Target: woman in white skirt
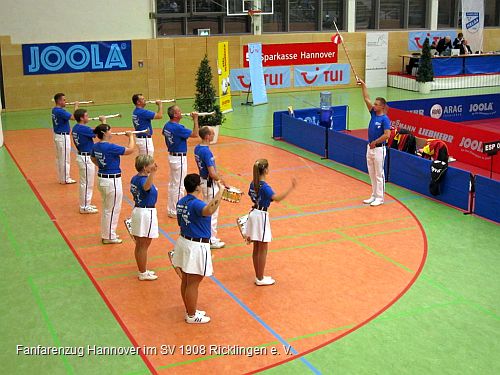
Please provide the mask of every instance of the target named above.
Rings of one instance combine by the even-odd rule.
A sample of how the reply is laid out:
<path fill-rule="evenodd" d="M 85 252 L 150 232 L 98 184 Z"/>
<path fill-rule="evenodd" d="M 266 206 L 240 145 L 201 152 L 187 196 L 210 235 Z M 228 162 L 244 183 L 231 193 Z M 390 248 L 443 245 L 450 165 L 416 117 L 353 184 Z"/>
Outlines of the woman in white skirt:
<path fill-rule="evenodd" d="M 296 180 L 292 178 L 290 187 L 284 193 L 276 194 L 265 180 L 269 172 L 269 162 L 265 159 L 258 159 L 253 166 L 253 180 L 250 186 L 248 193 L 254 205 L 249 215 L 246 227 L 246 232 L 247 240 L 253 242 L 253 263 L 256 277 L 254 283 L 258 286 L 274 285 L 275 281 L 271 276 L 264 276 L 268 247 L 268 243 L 271 242 L 272 238 L 268 209 L 272 201 L 278 202 L 284 199 L 296 186 Z"/>
<path fill-rule="evenodd" d="M 130 190 L 133 196 L 135 202 L 135 206 L 132 212 L 131 223 L 132 231 L 135 241 L 135 257 L 139 271 L 138 276 L 139 280 L 156 280 L 158 277 L 155 272 L 147 269 L 147 252 L 153 238 L 159 238 L 157 212 L 155 206 L 157 199 L 158 193 L 154 184 L 154 180 L 158 167 L 151 155 L 138 155 L 135 160 L 135 167 L 138 173 L 131 180 Z"/>
<path fill-rule="evenodd" d="M 197 198 L 201 193 L 201 177 L 197 174 L 188 174 L 184 180 L 184 186 L 188 194 L 177 202 L 177 220 L 180 227 L 180 236 L 176 243 L 172 260 L 174 267 L 180 268 L 182 274 L 181 295 L 186 309 L 185 322 L 192 324 L 200 324 L 207 323 L 211 320 L 204 311 L 197 310 L 198 289 L 203 277 L 213 275 L 213 270 L 210 245 L 211 229 L 211 216 L 219 207 L 223 191 L 218 181 L 213 182 L 219 185 L 219 191 L 208 204 Z"/>

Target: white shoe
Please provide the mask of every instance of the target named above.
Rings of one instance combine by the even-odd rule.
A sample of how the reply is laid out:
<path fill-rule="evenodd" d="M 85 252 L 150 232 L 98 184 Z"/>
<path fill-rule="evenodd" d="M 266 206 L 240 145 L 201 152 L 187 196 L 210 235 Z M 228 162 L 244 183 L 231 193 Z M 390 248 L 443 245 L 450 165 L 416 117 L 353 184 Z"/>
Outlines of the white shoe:
<path fill-rule="evenodd" d="M 216 240 L 218 241 L 211 242 L 210 247 L 212 249 L 219 249 L 224 247 L 225 245 L 226 244 L 218 239 Z"/>
<path fill-rule="evenodd" d="M 89 205 L 86 207 L 90 207 L 94 209 L 96 209 L 98 208 L 94 205 Z"/>
<path fill-rule="evenodd" d="M 200 315 L 204 316 L 206 315 L 206 311 L 200 310 L 196 310 L 196 313 L 194 313 Z M 185 320 L 187 320 L 188 316 L 189 318 L 187 311 L 185 315 Z"/>
<path fill-rule="evenodd" d="M 366 204 L 370 204 L 375 201 L 375 197 L 371 196 L 373 197 L 371 197 L 368 199 L 363 200 L 363 203 Z"/>
<path fill-rule="evenodd" d="M 105 244 L 120 244 L 124 241 L 122 239 L 116 238 L 114 239 L 102 239 L 102 243 Z"/>
<path fill-rule="evenodd" d="M 202 315 L 197 311 L 195 315 L 193 316 L 187 316 L 186 320 L 185 318 L 186 323 L 191 324 L 202 324 L 210 322 L 210 317 L 206 316 L 207 315 Z"/>
<path fill-rule="evenodd" d="M 77 182 L 71 178 L 68 178 L 65 182 L 65 184 L 74 184 Z"/>
<path fill-rule="evenodd" d="M 158 276 L 153 273 L 150 273 L 152 272 L 147 270 L 143 273 L 139 272 L 138 275 L 138 279 L 141 281 L 145 281 L 154 280 L 158 279 Z"/>
<path fill-rule="evenodd" d="M 94 214 L 99 212 L 98 209 L 92 207 L 90 206 L 86 206 L 88 207 L 80 208 L 80 214 Z"/>
<path fill-rule="evenodd" d="M 255 278 L 255 284 L 258 286 L 266 286 L 275 284 L 275 280 L 272 277 L 268 276 L 264 276 L 263 279 L 259 280 L 260 279 Z"/>
<path fill-rule="evenodd" d="M 382 199 L 378 198 L 377 198 L 373 200 L 374 201 L 370 203 L 370 206 L 375 207 L 383 204 L 385 202 Z"/>

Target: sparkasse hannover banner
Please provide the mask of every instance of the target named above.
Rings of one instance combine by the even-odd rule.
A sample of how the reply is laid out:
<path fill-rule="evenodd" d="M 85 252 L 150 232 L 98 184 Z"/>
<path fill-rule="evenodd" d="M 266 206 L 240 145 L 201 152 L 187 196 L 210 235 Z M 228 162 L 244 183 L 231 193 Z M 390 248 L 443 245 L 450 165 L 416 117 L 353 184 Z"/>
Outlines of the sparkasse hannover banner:
<path fill-rule="evenodd" d="M 283 44 L 270 44 L 262 45 L 262 64 L 264 67 L 273 66 L 309 65 L 318 64 L 337 63 L 337 59 L 338 45 L 332 42 L 320 42 L 316 43 L 305 43 Z M 248 68 L 248 45 L 243 45 L 243 66 Z"/>

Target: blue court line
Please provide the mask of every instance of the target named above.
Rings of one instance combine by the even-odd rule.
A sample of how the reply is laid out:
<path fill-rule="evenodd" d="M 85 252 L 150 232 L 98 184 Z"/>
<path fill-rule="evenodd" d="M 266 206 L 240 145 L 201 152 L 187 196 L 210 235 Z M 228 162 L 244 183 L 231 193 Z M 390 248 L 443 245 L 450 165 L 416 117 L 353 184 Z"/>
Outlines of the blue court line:
<path fill-rule="evenodd" d="M 256 314 L 252 310 L 221 283 L 213 274 L 210 278 L 225 292 L 236 302 L 252 317 L 259 323 L 280 342 L 285 346 L 295 355 L 299 354 L 296 349 L 292 346 L 275 331 Z M 321 374 L 321 372 L 317 369 L 305 358 L 301 356 L 300 360 L 314 373 L 317 374 Z"/>

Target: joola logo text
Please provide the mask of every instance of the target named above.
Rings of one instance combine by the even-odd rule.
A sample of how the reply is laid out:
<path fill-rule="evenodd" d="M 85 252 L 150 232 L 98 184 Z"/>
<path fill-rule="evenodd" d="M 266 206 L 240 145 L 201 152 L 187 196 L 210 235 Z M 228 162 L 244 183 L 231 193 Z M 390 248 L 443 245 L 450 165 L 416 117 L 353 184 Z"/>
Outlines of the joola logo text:
<path fill-rule="evenodd" d="M 24 71 L 24 75 L 68 73 L 90 71 L 131 70 L 131 45 L 130 41 L 118 41 L 114 42 L 94 42 L 72 43 L 44 44 L 22 45 Z"/>

